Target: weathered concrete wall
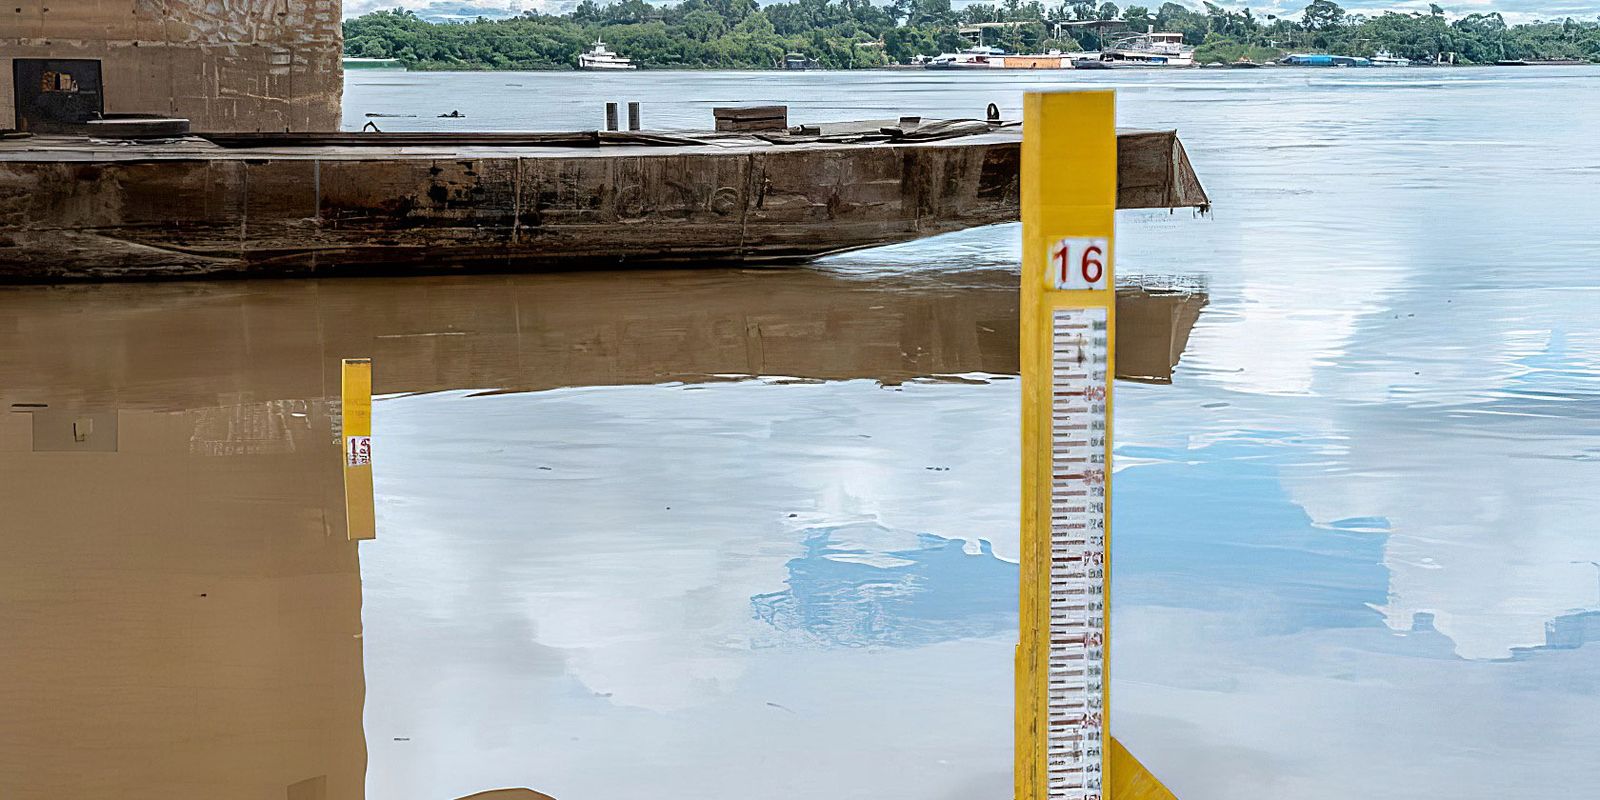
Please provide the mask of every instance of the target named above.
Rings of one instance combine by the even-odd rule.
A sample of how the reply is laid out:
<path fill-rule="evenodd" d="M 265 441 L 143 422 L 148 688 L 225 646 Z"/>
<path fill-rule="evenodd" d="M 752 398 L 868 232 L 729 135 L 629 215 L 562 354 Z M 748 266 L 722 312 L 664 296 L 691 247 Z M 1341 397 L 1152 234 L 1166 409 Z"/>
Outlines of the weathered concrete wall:
<path fill-rule="evenodd" d="M 196 131 L 329 131 L 338 129 L 343 86 L 341 0 L 9 0 L 0 7 L 0 128 L 15 127 L 12 58 L 102 59 L 107 113 L 155 113 L 188 118 Z"/>

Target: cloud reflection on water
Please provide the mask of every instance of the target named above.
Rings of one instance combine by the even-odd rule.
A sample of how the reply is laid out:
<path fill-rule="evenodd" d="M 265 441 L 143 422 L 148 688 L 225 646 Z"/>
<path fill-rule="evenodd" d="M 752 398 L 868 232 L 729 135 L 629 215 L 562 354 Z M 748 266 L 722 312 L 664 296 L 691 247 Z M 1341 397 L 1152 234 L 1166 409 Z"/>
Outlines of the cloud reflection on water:
<path fill-rule="evenodd" d="M 755 616 L 781 633 L 798 635 L 802 643 L 841 647 L 889 646 L 909 647 L 959 639 L 1015 635 L 1017 620 L 1017 565 L 996 559 L 990 542 L 980 540 L 973 554 L 962 541 L 929 534 L 911 535 L 868 522 L 849 525 L 816 527 L 801 531 L 805 554 L 788 562 L 787 590 L 752 596 L 751 601 Z"/>

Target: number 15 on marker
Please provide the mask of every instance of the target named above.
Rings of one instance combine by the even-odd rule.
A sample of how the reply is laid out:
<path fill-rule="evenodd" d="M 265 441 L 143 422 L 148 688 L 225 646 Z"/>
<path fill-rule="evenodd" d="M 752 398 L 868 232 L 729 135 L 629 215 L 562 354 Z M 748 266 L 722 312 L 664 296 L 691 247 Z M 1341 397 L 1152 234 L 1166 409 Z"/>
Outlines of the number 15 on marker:
<path fill-rule="evenodd" d="M 1053 242 L 1048 251 L 1049 265 L 1046 271 L 1047 281 L 1055 290 L 1097 290 L 1106 288 L 1106 281 L 1109 270 L 1109 244 L 1106 238 L 1064 238 Z"/>

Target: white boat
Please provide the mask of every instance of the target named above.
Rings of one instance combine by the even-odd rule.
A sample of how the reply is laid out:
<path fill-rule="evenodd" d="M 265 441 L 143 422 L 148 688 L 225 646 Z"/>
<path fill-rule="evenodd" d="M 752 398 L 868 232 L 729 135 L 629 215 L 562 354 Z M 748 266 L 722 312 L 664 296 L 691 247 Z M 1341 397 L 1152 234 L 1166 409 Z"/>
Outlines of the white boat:
<path fill-rule="evenodd" d="M 1411 62 L 1407 58 L 1395 56 L 1385 49 L 1374 54 L 1369 60 L 1372 66 L 1384 67 L 1389 66 L 1409 66 Z"/>
<path fill-rule="evenodd" d="M 590 70 L 632 70 L 637 68 L 630 59 L 608 49 L 604 42 L 597 39 L 590 51 L 580 54 L 578 62 L 579 69 Z"/>
<path fill-rule="evenodd" d="M 956 53 L 945 53 L 923 62 L 924 67 L 930 69 L 1001 69 L 1016 70 L 1071 69 L 1074 54 L 1066 54 L 1059 50 L 1051 50 L 1045 53 L 1031 54 L 1008 54 L 1003 49 L 991 47 L 975 47 Z"/>
<path fill-rule="evenodd" d="M 1098 53 L 1087 53 L 1074 60 L 1074 65 L 1080 68 L 1132 67 L 1191 67 L 1195 65 L 1194 48 L 1184 44 L 1184 34 L 1176 32 L 1156 32 L 1152 30 L 1148 32 L 1122 35 L 1114 39 Z"/>
<path fill-rule="evenodd" d="M 1002 68 L 1005 51 L 999 48 L 979 46 L 971 48 L 955 53 L 943 53 L 934 57 L 926 63 L 925 67 L 929 69 L 979 69 Z"/>

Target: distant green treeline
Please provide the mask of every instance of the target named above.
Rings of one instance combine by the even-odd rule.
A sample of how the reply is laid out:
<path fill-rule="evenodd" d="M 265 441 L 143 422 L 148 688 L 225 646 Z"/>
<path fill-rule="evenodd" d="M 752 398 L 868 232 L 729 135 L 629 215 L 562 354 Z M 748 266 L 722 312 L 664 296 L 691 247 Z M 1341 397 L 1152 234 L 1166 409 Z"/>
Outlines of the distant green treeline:
<path fill-rule="evenodd" d="M 893 5 L 874 5 L 864 0 L 796 0 L 760 6 L 753 0 L 686 0 L 668 7 L 632 0 L 601 5 L 585 0 L 570 14 L 543 15 L 532 12 L 508 19 L 432 24 L 405 10 L 376 12 L 344 22 L 347 56 L 398 58 L 414 69 L 566 69 L 575 67 L 578 54 L 599 38 L 644 68 L 772 69 L 789 52 L 801 53 L 832 69 L 877 67 L 971 46 L 957 31 L 962 24 L 1015 21 L 1018 25 L 985 29 L 984 43 L 1014 52 L 1094 50 L 1101 45 L 1093 28 L 1051 26 L 1052 21 L 1119 20 L 1129 29 L 1183 32 L 1201 62 L 1273 59 L 1287 52 L 1317 51 L 1367 57 L 1380 50 L 1416 60 L 1432 60 L 1443 54 L 1461 64 L 1491 63 L 1501 59 L 1580 59 L 1600 62 L 1600 21 L 1570 19 L 1508 25 L 1498 12 L 1450 19 L 1437 4 L 1426 14 L 1352 15 L 1330 0 L 1314 0 L 1296 20 L 1206 4 L 1200 12 L 1170 1 L 1156 8 L 1085 2 L 1048 7 L 1037 1 L 1005 0 L 998 5 L 974 4 L 955 12 L 948 0 L 894 0 Z"/>

